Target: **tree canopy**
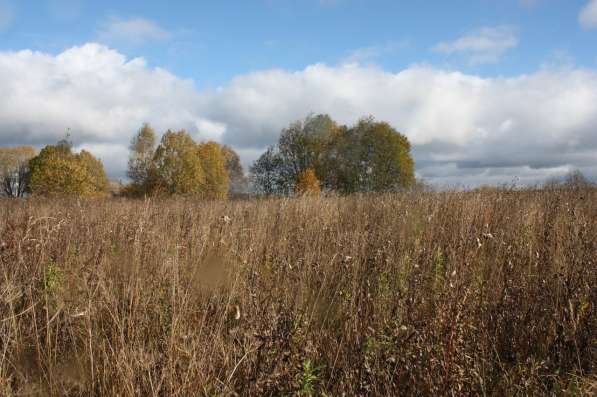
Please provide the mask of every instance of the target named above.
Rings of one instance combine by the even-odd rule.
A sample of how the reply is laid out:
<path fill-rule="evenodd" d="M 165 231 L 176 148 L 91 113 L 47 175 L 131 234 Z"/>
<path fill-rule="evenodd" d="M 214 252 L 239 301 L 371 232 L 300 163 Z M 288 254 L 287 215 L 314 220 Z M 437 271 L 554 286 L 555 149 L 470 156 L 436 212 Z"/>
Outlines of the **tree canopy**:
<path fill-rule="evenodd" d="M 412 187 L 415 183 L 414 170 L 414 162 L 410 153 L 411 147 L 407 138 L 385 122 L 379 122 L 370 117 L 362 119 L 352 127 L 338 125 L 327 115 L 315 115 L 293 123 L 282 131 L 278 143 L 270 147 L 251 167 L 251 176 L 257 191 L 266 194 L 277 194 L 286 195 L 295 191 L 301 175 L 308 170 L 312 170 L 316 179 L 320 182 L 322 188 L 342 193 L 394 191 Z"/>
<path fill-rule="evenodd" d="M 62 195 L 95 196 L 105 194 L 108 186 L 108 182 L 102 162 L 85 150 L 75 154 L 72 150 L 72 145 L 66 141 L 60 141 L 57 145 L 47 145 L 39 154 L 31 159 L 29 163 L 30 173 L 30 190 L 33 195 Z"/>
<path fill-rule="evenodd" d="M 143 190 L 143 185 L 148 180 L 149 174 L 153 159 L 157 140 L 155 132 L 149 124 L 145 123 L 139 130 L 137 134 L 133 138 L 129 147 L 130 153 L 128 164 L 128 170 L 127 175 L 131 181 L 131 185 L 134 189 Z"/>
<path fill-rule="evenodd" d="M 206 142 L 198 145 L 198 153 L 205 176 L 205 181 L 203 189 L 203 194 L 206 198 L 221 199 L 228 197 L 229 185 L 229 173 L 226 167 L 226 158 L 221 146 L 214 142 Z"/>
<path fill-rule="evenodd" d="M 162 136 L 159 145 L 155 146 L 155 133 L 149 125 L 145 124 L 131 141 L 128 174 L 131 180 L 128 191 L 134 194 L 167 195 L 180 194 L 195 195 L 210 199 L 219 199 L 228 197 L 230 185 L 228 164 L 232 163 L 238 174 L 243 175 L 241 163 L 234 164 L 236 153 L 229 148 L 225 148 L 214 142 L 196 143 L 185 130 L 174 132 L 169 130 Z"/>

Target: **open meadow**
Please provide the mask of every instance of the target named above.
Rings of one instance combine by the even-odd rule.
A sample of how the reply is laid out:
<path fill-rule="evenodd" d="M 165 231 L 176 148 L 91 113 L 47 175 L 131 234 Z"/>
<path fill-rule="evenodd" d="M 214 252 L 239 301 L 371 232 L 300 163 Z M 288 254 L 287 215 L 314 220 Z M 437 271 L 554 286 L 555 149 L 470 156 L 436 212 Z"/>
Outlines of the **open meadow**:
<path fill-rule="evenodd" d="M 178 198 L 158 200 L 108 199 L 38 199 L 0 201 L 0 396 L 156 396 L 303 395 L 307 396 L 400 395 L 594 395 L 597 391 L 597 189 L 560 190 L 493 190 L 468 192 L 378 194 L 343 197 L 206 201 Z"/>

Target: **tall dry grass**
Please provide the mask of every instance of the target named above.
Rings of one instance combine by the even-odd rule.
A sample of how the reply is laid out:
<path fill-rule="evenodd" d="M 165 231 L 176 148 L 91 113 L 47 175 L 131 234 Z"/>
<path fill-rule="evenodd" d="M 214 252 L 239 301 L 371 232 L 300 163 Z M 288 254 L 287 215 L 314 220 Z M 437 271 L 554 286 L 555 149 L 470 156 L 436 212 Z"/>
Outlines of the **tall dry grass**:
<path fill-rule="evenodd" d="M 301 395 L 592 395 L 596 392 L 597 330 L 597 246 L 597 190 L 495 191 L 472 193 L 426 193 L 334 198 L 224 202 L 99 200 L 93 201 L 2 201 L 0 207 L 0 395 L 101 396 Z"/>

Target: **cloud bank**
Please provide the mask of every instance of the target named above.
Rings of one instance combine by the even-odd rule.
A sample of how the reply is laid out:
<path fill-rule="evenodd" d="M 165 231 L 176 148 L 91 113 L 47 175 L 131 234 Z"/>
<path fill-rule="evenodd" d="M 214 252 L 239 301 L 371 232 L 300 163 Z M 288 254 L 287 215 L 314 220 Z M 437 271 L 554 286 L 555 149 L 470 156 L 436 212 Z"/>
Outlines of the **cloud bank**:
<path fill-rule="evenodd" d="M 87 44 L 56 55 L 28 51 L 0 53 L 0 145 L 32 144 L 39 146 L 55 142 L 70 128 L 76 145 L 87 148 L 103 159 L 111 177 L 122 177 L 125 172 L 128 142 L 142 122 L 150 122 L 161 132 L 168 128 L 185 128 L 199 139 L 211 139 L 233 145 L 247 163 L 277 139 L 280 129 L 311 112 L 328 113 L 341 123 L 352 123 L 365 114 L 387 121 L 409 137 L 413 144 L 418 174 L 437 183 L 461 183 L 469 185 L 485 182 L 506 182 L 518 177 L 520 183 L 530 182 L 577 167 L 594 178 L 597 174 L 597 71 L 579 69 L 541 70 L 536 73 L 509 78 L 486 78 L 425 66 L 413 66 L 395 73 L 371 66 L 344 64 L 338 66 L 312 65 L 300 71 L 266 70 L 239 76 L 220 88 L 212 91 L 197 91 L 191 82 L 158 68 L 149 68 L 142 58 L 128 59 L 120 53 L 100 44 Z"/>

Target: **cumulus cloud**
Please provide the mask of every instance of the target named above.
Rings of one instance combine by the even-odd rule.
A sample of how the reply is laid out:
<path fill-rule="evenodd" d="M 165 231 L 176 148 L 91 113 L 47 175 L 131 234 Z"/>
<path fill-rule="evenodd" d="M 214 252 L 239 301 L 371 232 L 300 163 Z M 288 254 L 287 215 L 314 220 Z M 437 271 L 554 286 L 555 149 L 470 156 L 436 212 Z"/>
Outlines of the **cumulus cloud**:
<path fill-rule="evenodd" d="M 582 10 L 579 16 L 579 22 L 583 28 L 588 29 L 593 29 L 597 28 L 597 0 L 589 0 L 585 7 Z"/>
<path fill-rule="evenodd" d="M 451 175 L 450 182 L 456 182 L 463 175 L 483 176 L 482 172 L 492 170 L 495 178 L 509 179 L 513 175 L 534 177 L 555 172 L 569 166 L 585 168 L 592 174 L 597 163 L 597 109 L 592 105 L 597 99 L 597 72 L 585 70 L 544 70 L 534 74 L 510 78 L 484 78 L 422 66 L 415 66 L 394 74 L 377 68 L 348 65 L 337 67 L 313 65 L 300 72 L 266 71 L 239 77 L 220 90 L 202 94 L 202 112 L 208 118 L 225 122 L 227 130 L 223 140 L 239 147 L 262 146 L 275 140 L 280 128 L 289 122 L 310 112 L 326 112 L 342 123 L 353 123 L 360 116 L 368 114 L 389 122 L 407 135 L 414 145 L 419 172 L 424 176 L 438 181 Z"/>
<path fill-rule="evenodd" d="M 128 59 L 120 53 L 98 44 L 88 44 L 53 55 L 28 51 L 0 53 L 0 145 L 17 144 L 43 145 L 55 142 L 70 128 L 77 146 L 86 148 L 104 159 L 111 177 L 123 177 L 126 166 L 128 141 L 144 121 L 151 122 L 160 133 L 169 128 L 186 128 L 196 139 L 212 139 L 235 146 L 246 164 L 277 140 L 280 129 L 312 112 L 328 113 L 341 123 L 351 124 L 365 114 L 389 122 L 409 137 L 413 145 L 418 174 L 437 183 L 462 183 L 471 185 L 487 181 L 510 181 L 517 177 L 520 183 L 530 182 L 577 167 L 590 176 L 597 177 L 597 71 L 581 69 L 544 69 L 532 74 L 508 78 L 486 78 L 425 66 L 413 66 L 395 73 L 375 67 L 350 64 L 331 66 L 316 64 L 299 71 L 267 70 L 239 76 L 218 89 L 198 92 L 191 83 L 161 69 L 148 67 L 141 58 Z"/>
<path fill-rule="evenodd" d="M 143 18 L 137 17 L 126 19 L 122 19 L 114 17 L 103 22 L 100 27 L 97 33 L 98 41 L 113 45 L 122 43 L 129 45 L 142 45 L 148 42 L 155 41 L 163 41 L 171 38 L 171 33 L 161 27 L 153 21 Z"/>
<path fill-rule="evenodd" d="M 128 59 L 123 55 L 100 44 L 88 44 L 81 47 L 75 47 L 56 55 L 29 51 L 11 52 L 0 52 L 0 90 L 3 94 L 0 100 L 0 144 L 31 144 L 39 146 L 55 142 L 70 128 L 76 144 L 95 145 L 107 153 L 122 153 L 113 150 L 115 146 L 126 148 L 127 142 L 143 121 L 151 121 L 160 131 L 169 128 L 186 128 L 194 132 L 203 121 L 197 109 L 198 95 L 191 82 L 179 78 L 162 69 L 149 69 L 142 58 Z M 112 158 L 108 167 L 112 175 L 123 175 L 127 157 Z"/>
<path fill-rule="evenodd" d="M 507 51 L 518 46 L 518 36 L 515 28 L 508 26 L 498 26 L 496 27 L 485 27 L 465 35 L 453 41 L 447 42 L 442 42 L 436 45 L 433 50 L 439 53 L 450 54 L 463 54 L 469 58 L 470 63 L 474 64 L 497 63 Z"/>

